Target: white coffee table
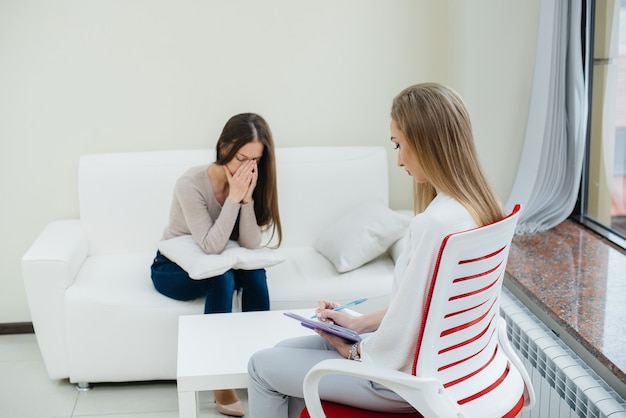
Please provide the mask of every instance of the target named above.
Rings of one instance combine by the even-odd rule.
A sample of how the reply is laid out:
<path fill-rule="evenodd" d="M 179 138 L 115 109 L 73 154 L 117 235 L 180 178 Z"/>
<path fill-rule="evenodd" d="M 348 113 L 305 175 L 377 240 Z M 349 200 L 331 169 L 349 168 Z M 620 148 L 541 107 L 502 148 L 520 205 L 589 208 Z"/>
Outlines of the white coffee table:
<path fill-rule="evenodd" d="M 198 418 L 198 392 L 211 390 L 247 387 L 247 363 L 252 354 L 261 349 L 271 347 L 283 339 L 305 335 L 314 335 L 311 330 L 300 325 L 298 321 L 284 316 L 284 311 L 264 311 L 256 312 L 182 316 L 179 318 L 178 343 L 177 383 L 180 418 Z M 314 308 L 290 311 L 304 316 L 313 314 Z"/>

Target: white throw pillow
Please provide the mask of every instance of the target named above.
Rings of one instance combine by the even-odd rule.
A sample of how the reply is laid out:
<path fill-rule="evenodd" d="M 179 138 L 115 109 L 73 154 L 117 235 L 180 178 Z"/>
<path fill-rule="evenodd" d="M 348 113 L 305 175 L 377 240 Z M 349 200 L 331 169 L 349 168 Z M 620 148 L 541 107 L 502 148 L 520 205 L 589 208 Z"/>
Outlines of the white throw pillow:
<path fill-rule="evenodd" d="M 410 222 L 411 218 L 403 214 L 395 212 L 380 202 L 365 204 L 352 210 L 334 223 L 321 233 L 314 244 L 314 248 L 332 262 L 337 270 L 341 273 L 355 269 L 372 260 L 385 252 L 392 245 L 405 234 Z"/>
<path fill-rule="evenodd" d="M 206 254 L 191 235 L 183 235 L 171 239 L 160 241 L 157 245 L 158 250 L 166 257 L 176 263 L 187 272 L 192 279 L 204 279 L 220 275 L 230 269 L 252 270 L 268 267 L 282 262 L 286 259 L 276 251 L 268 248 L 249 249 L 242 247 L 235 241 L 229 241 L 222 254 Z"/>

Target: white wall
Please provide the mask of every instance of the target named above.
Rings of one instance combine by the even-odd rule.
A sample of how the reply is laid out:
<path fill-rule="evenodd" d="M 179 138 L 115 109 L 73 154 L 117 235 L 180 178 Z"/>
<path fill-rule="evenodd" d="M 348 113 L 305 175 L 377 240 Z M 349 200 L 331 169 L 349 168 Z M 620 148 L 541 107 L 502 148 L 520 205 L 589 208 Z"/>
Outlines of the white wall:
<path fill-rule="evenodd" d="M 534 67 L 540 0 L 507 1 L 475 0 L 468 1 L 453 0 L 449 19 L 456 24 L 449 24 L 448 68 L 450 72 L 447 82 L 456 88 L 464 98 L 471 114 L 478 152 L 488 175 L 500 196 L 506 201 L 514 181 L 525 134 Z"/>
<path fill-rule="evenodd" d="M 504 199 L 508 196 L 519 156 L 530 91 L 538 2 L 472 0 L 468 1 L 388 0 L 233 0 L 229 1 L 103 0 L 0 0 L 0 233 L 0 323 L 30 321 L 21 279 L 20 257 L 49 220 L 77 217 L 76 174 L 78 156 L 88 153 L 184 148 L 212 147 L 226 119 L 237 112 L 251 111 L 260 113 L 271 123 L 277 146 L 388 144 L 389 105 L 393 96 L 409 84 L 431 80 L 447 82 L 464 95 L 473 114 L 479 151 L 494 185 Z M 390 147 L 391 206 L 395 208 L 412 208 L 411 180 L 395 166 L 395 154 Z"/>

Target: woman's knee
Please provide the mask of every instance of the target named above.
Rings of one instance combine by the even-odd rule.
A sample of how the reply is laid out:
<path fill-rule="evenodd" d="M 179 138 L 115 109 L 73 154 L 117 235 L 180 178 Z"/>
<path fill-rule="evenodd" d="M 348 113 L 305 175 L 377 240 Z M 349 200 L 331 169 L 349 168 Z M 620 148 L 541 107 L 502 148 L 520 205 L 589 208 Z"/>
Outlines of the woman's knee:
<path fill-rule="evenodd" d="M 272 356 L 272 353 L 270 352 L 271 348 L 255 352 L 250 358 L 248 362 L 248 374 L 251 380 L 258 381 L 259 376 L 261 371 L 265 368 L 267 364 Z"/>
<path fill-rule="evenodd" d="M 257 269 L 255 270 L 236 270 L 237 277 L 243 280 L 254 282 L 266 282 L 266 269 Z"/>
<path fill-rule="evenodd" d="M 329 345 L 324 338 L 322 338 L 318 335 L 312 335 L 310 336 L 294 337 L 283 340 L 276 344 L 276 347 L 296 348 L 305 349 L 328 350 Z"/>
<path fill-rule="evenodd" d="M 264 269 L 258 270 L 239 270 L 235 271 L 235 277 L 236 287 L 245 290 L 255 291 L 256 290 L 265 292 L 267 288 L 267 282 L 266 273 Z"/>
<path fill-rule="evenodd" d="M 223 291 L 227 293 L 233 293 L 235 286 L 235 276 L 233 270 L 229 270 L 218 276 L 213 277 L 207 280 L 208 288 L 214 291 Z"/>

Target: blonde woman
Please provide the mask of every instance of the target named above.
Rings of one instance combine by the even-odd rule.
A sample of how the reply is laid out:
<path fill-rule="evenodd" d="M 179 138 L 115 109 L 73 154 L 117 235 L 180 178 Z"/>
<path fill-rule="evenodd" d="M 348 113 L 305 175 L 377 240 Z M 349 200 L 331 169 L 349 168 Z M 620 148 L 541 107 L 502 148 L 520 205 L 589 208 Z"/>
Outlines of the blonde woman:
<path fill-rule="evenodd" d="M 451 89 L 437 83 L 426 83 L 412 86 L 402 91 L 394 98 L 391 111 L 390 138 L 398 154 L 397 162 L 414 180 L 416 214 L 407 233 L 407 246 L 396 264 L 391 302 L 386 309 L 356 317 L 342 311 L 332 311 L 337 303 L 323 300 L 316 311 L 319 318 L 364 334 L 362 342 L 353 344 L 333 335 L 319 331 L 319 335 L 283 341 L 275 347 L 255 353 L 249 362 L 249 376 L 248 395 L 250 414 L 253 418 L 278 418 L 297 417 L 304 405 L 302 387 L 304 377 L 311 367 L 322 360 L 336 358 L 359 360 L 410 373 L 422 310 L 422 296 L 432 269 L 439 243 L 449 234 L 488 224 L 503 218 L 504 214 L 501 204 L 483 174 L 476 154 L 469 115 L 461 98 Z M 320 398 L 369 410 L 393 412 L 412 412 L 412 407 L 395 393 L 378 384 L 363 379 L 346 376 L 334 375 L 323 378 L 320 387 Z"/>

